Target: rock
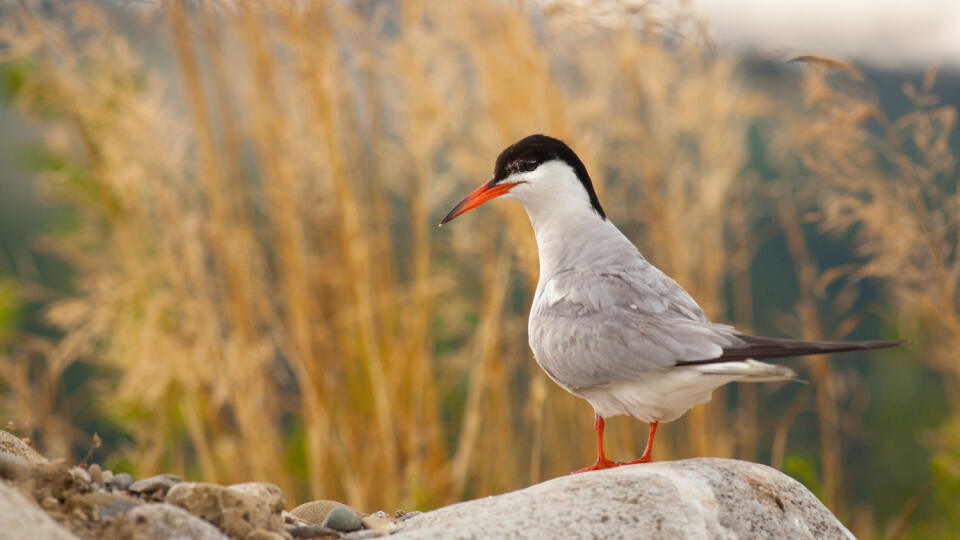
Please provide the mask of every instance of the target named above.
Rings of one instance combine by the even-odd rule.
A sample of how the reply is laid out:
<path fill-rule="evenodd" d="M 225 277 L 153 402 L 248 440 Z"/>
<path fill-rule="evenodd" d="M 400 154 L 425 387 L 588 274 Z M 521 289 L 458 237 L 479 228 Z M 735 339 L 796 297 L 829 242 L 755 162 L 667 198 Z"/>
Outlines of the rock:
<path fill-rule="evenodd" d="M 82 507 L 97 520 L 105 520 L 112 519 L 144 503 L 140 500 L 121 493 L 100 491 L 84 494 L 73 499 L 74 504 L 78 504 Z"/>
<path fill-rule="evenodd" d="M 0 537 L 7 538 L 39 538 L 53 540 L 77 540 L 76 536 L 58 524 L 33 502 L 5 482 L 0 482 Z"/>
<path fill-rule="evenodd" d="M 362 527 L 361 521 L 350 508 L 336 507 L 331 510 L 326 517 L 322 525 L 331 529 L 344 532 L 349 532 L 357 530 Z"/>
<path fill-rule="evenodd" d="M 273 484 L 264 482 L 248 482 L 229 486 L 229 488 L 256 497 L 266 504 L 272 510 L 278 513 L 283 512 L 286 507 L 286 500 L 285 495 L 281 488 Z"/>
<path fill-rule="evenodd" d="M 183 481 L 180 477 L 170 474 L 162 474 L 139 480 L 130 484 L 128 491 L 142 495 L 154 495 L 161 499 L 165 496 L 172 486 Z M 117 478 L 113 479 L 116 483 Z"/>
<path fill-rule="evenodd" d="M 4 478 L 10 480 L 16 480 L 24 477 L 28 474 L 29 467 L 26 461 L 22 458 L 13 454 L 4 452 L 0 452 L 0 478 Z"/>
<path fill-rule="evenodd" d="M 4 430 L 0 430 L 0 452 L 4 452 L 18 457 L 22 459 L 29 465 L 38 465 L 47 463 L 47 459 L 42 456 L 18 437 Z"/>
<path fill-rule="evenodd" d="M 133 540 L 167 540 L 171 539 L 214 540 L 228 540 L 226 536 L 212 524 L 192 515 L 179 507 L 168 504 L 160 503 L 158 504 L 143 504 L 108 522 L 99 536 L 103 538 Z"/>
<path fill-rule="evenodd" d="M 553 537 L 572 538 L 779 538 L 852 539 L 852 535 L 823 505 L 818 499 L 797 481 L 770 467 L 734 460 L 705 458 L 634 465 L 556 478 L 518 491 L 457 504 L 422 514 L 402 522 L 391 538 Z"/>
<path fill-rule="evenodd" d="M 361 513 L 342 503 L 330 500 L 316 500 L 302 504 L 290 511 L 290 514 L 311 524 L 319 525 L 323 523 L 329 513 L 335 508 L 345 508 L 351 511 L 358 518 L 362 517 Z"/>
<path fill-rule="evenodd" d="M 342 535 L 338 531 L 318 525 L 309 525 L 307 526 L 297 526 L 287 529 L 287 532 L 294 538 L 338 538 Z"/>
<path fill-rule="evenodd" d="M 133 479 L 131 475 L 127 473 L 120 473 L 113 476 L 109 481 L 109 485 L 115 489 L 120 491 L 124 491 L 128 490 L 133 483 Z"/>
<path fill-rule="evenodd" d="M 372 515 L 362 518 L 361 521 L 362 525 L 367 529 L 389 532 L 396 528 L 396 524 L 388 518 Z"/>
<path fill-rule="evenodd" d="M 185 482 L 172 487 L 166 497 L 166 502 L 180 507 L 215 524 L 230 536 L 242 538 L 258 529 L 274 532 L 283 532 L 283 521 L 279 510 L 274 510 L 269 501 L 263 501 L 257 497 L 241 491 L 214 484 Z"/>
<path fill-rule="evenodd" d="M 88 485 L 92 483 L 91 477 L 87 471 L 79 467 L 75 467 L 70 469 L 70 473 L 74 478 L 78 482 L 83 485 Z"/>
<path fill-rule="evenodd" d="M 53 510 L 59 507 L 59 502 L 56 498 L 49 496 L 43 498 L 40 502 L 42 508 L 46 510 Z"/>
<path fill-rule="evenodd" d="M 104 470 L 102 473 L 102 479 L 104 487 L 109 487 L 114 479 L 114 475 L 113 471 L 109 470 Z M 132 477 L 131 480 L 132 483 Z"/>
<path fill-rule="evenodd" d="M 410 511 L 408 512 L 398 511 L 398 515 L 396 515 L 397 521 L 404 521 L 412 518 L 422 514 L 424 512 L 418 511 Z"/>
<path fill-rule="evenodd" d="M 88 472 L 91 479 L 93 483 L 99 486 L 104 486 L 103 474 L 101 468 L 98 464 L 94 464 L 89 467 Z"/>

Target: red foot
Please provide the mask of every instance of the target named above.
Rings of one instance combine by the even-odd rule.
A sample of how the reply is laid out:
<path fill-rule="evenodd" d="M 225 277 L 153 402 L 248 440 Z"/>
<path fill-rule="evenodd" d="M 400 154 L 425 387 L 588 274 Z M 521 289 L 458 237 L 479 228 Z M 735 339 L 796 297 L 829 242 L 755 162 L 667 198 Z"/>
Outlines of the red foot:
<path fill-rule="evenodd" d="M 613 462 L 609 460 L 604 457 L 601 457 L 592 465 L 588 467 L 575 471 L 572 474 L 582 473 L 591 471 L 617 467 L 621 465 L 621 463 Z"/>

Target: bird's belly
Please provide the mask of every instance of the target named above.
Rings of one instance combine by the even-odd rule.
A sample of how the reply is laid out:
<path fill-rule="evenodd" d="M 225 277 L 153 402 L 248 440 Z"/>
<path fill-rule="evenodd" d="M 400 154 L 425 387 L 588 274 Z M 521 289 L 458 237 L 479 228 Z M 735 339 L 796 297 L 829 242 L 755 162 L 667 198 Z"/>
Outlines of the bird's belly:
<path fill-rule="evenodd" d="M 644 422 L 669 422 L 677 419 L 693 406 L 709 401 L 714 389 L 740 378 L 736 376 L 704 374 L 694 367 L 671 367 L 652 371 L 632 380 L 612 382 L 606 385 L 577 389 L 571 392 L 589 401 L 599 415 L 605 417 L 621 415 L 630 415 Z"/>

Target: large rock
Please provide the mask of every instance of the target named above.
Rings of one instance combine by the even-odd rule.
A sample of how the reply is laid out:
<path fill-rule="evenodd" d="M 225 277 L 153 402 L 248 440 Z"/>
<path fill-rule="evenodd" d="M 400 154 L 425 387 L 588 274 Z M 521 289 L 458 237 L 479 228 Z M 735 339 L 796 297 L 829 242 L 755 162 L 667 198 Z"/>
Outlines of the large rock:
<path fill-rule="evenodd" d="M 38 506 L 6 482 L 0 481 L 0 538 L 38 538 L 54 540 L 77 540 L 76 536 L 59 525 Z"/>
<path fill-rule="evenodd" d="M 747 462 L 722 459 L 692 459 L 680 461 L 643 464 L 561 477 L 511 493 L 461 503 L 422 514 L 402 522 L 392 538 L 469 538 L 492 537 L 613 538 L 769 538 L 848 539 L 854 536 L 799 482 L 772 468 Z"/>

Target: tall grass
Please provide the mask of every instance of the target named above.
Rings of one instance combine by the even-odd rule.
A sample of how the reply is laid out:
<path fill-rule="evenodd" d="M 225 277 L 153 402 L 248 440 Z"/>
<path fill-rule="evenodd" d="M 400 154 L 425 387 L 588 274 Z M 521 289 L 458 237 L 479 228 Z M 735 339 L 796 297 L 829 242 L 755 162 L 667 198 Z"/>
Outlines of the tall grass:
<path fill-rule="evenodd" d="M 167 470 L 214 481 L 267 480 L 281 485 L 293 500 L 337 498 L 363 509 L 420 508 L 507 490 L 568 472 L 593 458 L 589 406 L 552 385 L 531 360 L 526 343 L 526 310 L 537 275 L 536 249 L 525 214 L 513 204 L 493 205 L 438 233 L 434 224 L 452 202 L 487 177 L 499 149 L 530 132 L 547 132 L 568 141 L 586 161 L 610 216 L 633 236 L 647 256 L 689 290 L 713 318 L 753 325 L 750 275 L 753 252 L 771 226 L 785 232 L 803 291 L 792 333 L 811 338 L 844 336 L 860 322 L 857 313 L 831 333 L 821 320 L 826 279 L 877 276 L 938 327 L 930 328 L 937 336 L 960 336 L 956 313 L 956 279 L 949 208 L 929 209 L 920 201 L 953 164 L 939 129 L 952 127 L 951 108 L 885 124 L 884 138 L 862 125 L 872 108 L 840 100 L 814 69 L 799 92 L 776 92 L 744 83 L 737 58 L 711 52 L 695 18 L 612 2 L 585 7 L 559 2 L 547 8 L 506 2 L 286 3 L 189 4 L 172 0 L 144 20 L 91 3 L 59 7 L 53 15 L 24 4 L 8 13 L 0 31 L 6 70 L 16 81 L 15 104 L 47 131 L 47 150 L 62 166 L 46 170 L 41 185 L 76 213 L 76 228 L 52 244 L 77 271 L 76 293 L 49 306 L 48 318 L 64 330 L 62 340 L 21 340 L 0 358 L 5 413 L 31 420 L 41 444 L 56 438 L 66 411 L 24 406 L 55 392 L 65 366 L 81 360 L 107 367 L 118 379 L 99 396 L 100 407 L 131 435 L 131 444 L 119 450 L 143 475 Z M 721 393 L 658 437 L 657 459 L 702 455 L 782 459 L 791 419 L 814 402 L 819 428 L 820 493 L 831 507 L 845 512 L 838 383 L 828 359 L 813 363 L 814 401 L 801 389 L 781 419 L 761 404 L 780 388 L 767 386 Z M 783 171 L 815 175 L 827 194 L 823 222 L 834 231 L 859 225 L 867 266 L 825 273 L 805 250 L 802 207 L 786 192 L 773 193 L 749 167 L 748 136 L 765 122 Z M 619 419 L 608 432 L 611 456 L 634 457 L 646 433 L 634 420 Z M 142 29 L 151 22 L 165 25 L 153 63 L 145 63 L 116 28 Z M 956 401 L 960 366 L 945 352 L 930 357 Z M 41 389 L 22 368 L 27 354 L 41 359 L 47 385 Z M 895 234 L 888 216 L 904 220 L 910 240 Z M 906 130 L 919 141 L 909 151 L 895 145 Z M 831 310 L 849 311 L 849 295 Z M 805 94 L 806 106 L 785 105 Z M 806 156 L 798 166 L 788 154 Z"/>

